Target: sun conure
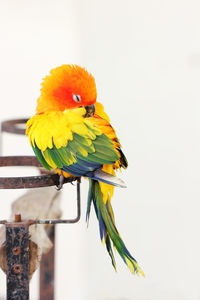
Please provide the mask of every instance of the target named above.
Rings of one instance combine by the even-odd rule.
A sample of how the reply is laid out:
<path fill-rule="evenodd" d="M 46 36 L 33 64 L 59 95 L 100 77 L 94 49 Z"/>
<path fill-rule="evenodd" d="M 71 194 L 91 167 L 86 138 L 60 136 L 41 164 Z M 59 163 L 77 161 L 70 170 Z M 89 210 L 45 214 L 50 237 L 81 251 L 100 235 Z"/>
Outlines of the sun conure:
<path fill-rule="evenodd" d="M 76 65 L 63 65 L 50 71 L 50 75 L 46 76 L 42 83 L 41 94 L 37 103 L 36 113 L 26 124 L 27 128 L 26 133 L 28 135 L 30 143 L 37 157 L 43 166 L 48 170 L 54 169 L 61 176 L 83 176 L 89 178 L 89 186 L 88 201 L 86 217 L 89 221 L 91 203 L 93 203 L 97 218 L 99 222 L 100 236 L 103 243 L 105 244 L 115 270 L 116 266 L 113 253 L 112 244 L 117 250 L 122 259 L 133 273 L 143 274 L 136 261 L 127 249 L 116 227 L 113 212 L 111 205 L 111 200 L 115 186 L 125 187 L 124 182 L 115 176 L 115 170 L 127 167 L 127 161 L 122 151 L 119 141 L 107 115 L 102 105 L 96 101 L 97 95 L 96 86 L 94 77 L 83 68 Z"/>

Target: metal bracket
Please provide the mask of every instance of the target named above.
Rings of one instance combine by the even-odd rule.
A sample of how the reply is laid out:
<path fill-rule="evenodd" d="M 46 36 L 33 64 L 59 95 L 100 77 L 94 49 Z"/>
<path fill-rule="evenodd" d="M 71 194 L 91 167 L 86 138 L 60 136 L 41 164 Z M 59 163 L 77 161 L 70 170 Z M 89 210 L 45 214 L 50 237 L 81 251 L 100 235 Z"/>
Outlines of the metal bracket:
<path fill-rule="evenodd" d="M 52 173 L 37 176 L 17 177 L 0 177 L 0 189 L 11 189 L 32 188 L 50 186 L 59 185 L 59 175 Z M 81 212 L 80 205 L 80 177 L 69 177 L 64 179 L 64 183 L 70 183 L 77 180 L 77 216 L 72 219 L 58 219 L 34 220 L 30 220 L 31 224 L 50 224 L 71 223 L 75 223 L 79 221 Z M 0 167 L 7 166 L 34 166 L 42 168 L 41 164 L 39 162 L 36 157 L 32 156 L 7 156 L 3 157 L 0 157 Z M 8 221 L 0 220 L 0 224 L 4 224 Z"/>

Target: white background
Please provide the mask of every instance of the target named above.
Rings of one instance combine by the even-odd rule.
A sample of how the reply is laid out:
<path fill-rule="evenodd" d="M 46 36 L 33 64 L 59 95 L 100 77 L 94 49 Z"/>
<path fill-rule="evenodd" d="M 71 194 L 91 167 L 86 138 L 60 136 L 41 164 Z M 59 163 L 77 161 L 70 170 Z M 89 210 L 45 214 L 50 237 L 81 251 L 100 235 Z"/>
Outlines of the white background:
<path fill-rule="evenodd" d="M 82 220 L 76 225 L 58 225 L 57 230 L 56 283 L 56 300 L 91 300 L 200 300 L 199 278 L 200 274 L 200 242 L 199 231 L 200 191 L 199 187 L 200 175 L 200 90 L 199 86 L 200 74 L 200 20 L 199 15 L 200 5 L 198 0 L 143 0 L 139 1 L 89 0 L 44 1 L 0 0 L 0 97 L 1 101 L 0 120 L 33 115 L 40 90 L 41 79 L 54 67 L 64 64 L 72 63 L 84 66 L 95 76 L 98 90 L 98 100 L 102 102 L 117 132 L 129 162 L 129 169 L 121 175 L 128 185 L 127 189 L 116 189 L 113 201 L 113 205 L 119 230 L 127 246 L 146 274 L 145 278 L 131 275 L 121 259 L 117 257 L 118 273 L 114 272 L 105 248 L 100 243 L 98 228 L 94 212 L 87 230 L 85 222 L 85 211 L 87 195 L 87 181 L 82 182 Z M 3 154 L 33 154 L 25 137 L 3 134 Z M 75 212 L 74 202 L 75 188 L 65 184 L 62 205 L 66 217 L 73 216 Z M 24 191 L 1 191 L 0 219 L 9 217 L 10 203 Z M 37 299 L 37 274 L 31 282 L 31 299 Z M 4 295 L 5 276 L 1 273 L 0 293 Z"/>

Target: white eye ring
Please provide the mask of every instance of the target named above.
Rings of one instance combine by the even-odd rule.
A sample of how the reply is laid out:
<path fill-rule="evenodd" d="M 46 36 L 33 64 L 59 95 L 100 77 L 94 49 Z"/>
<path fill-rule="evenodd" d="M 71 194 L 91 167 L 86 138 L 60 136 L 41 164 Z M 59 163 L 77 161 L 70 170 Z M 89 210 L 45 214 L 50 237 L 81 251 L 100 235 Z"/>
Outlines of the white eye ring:
<path fill-rule="evenodd" d="M 77 95 L 73 94 L 73 100 L 78 103 L 82 102 L 81 101 L 81 99 L 80 95 Z"/>

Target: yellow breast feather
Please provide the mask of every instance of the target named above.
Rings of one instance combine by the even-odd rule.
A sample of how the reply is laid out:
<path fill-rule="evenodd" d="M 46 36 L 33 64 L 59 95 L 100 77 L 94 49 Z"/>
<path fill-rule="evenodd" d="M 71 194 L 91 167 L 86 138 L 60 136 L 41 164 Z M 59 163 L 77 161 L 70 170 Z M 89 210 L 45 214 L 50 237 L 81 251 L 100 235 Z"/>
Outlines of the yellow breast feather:
<path fill-rule="evenodd" d="M 37 146 L 41 151 L 45 151 L 47 148 L 52 149 L 54 145 L 58 149 L 67 146 L 69 140 L 73 140 L 73 133 L 76 133 L 82 136 L 88 137 L 88 144 L 90 143 L 90 139 L 95 139 L 97 134 L 98 135 L 102 134 L 95 124 L 94 126 L 91 121 L 88 120 L 83 117 L 86 112 L 85 108 L 81 107 L 81 108 L 71 110 L 51 112 L 46 112 L 41 114 L 37 114 L 30 119 L 25 126 L 27 127 L 26 134 L 28 135 L 30 143 L 33 146 L 37 145 Z M 92 130 L 89 129 L 92 128 Z"/>

